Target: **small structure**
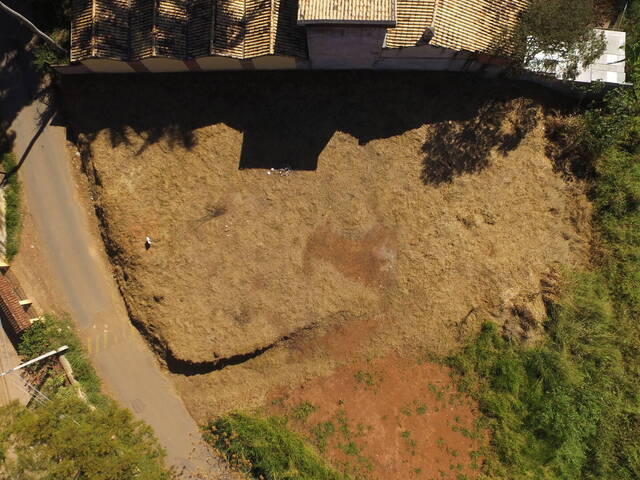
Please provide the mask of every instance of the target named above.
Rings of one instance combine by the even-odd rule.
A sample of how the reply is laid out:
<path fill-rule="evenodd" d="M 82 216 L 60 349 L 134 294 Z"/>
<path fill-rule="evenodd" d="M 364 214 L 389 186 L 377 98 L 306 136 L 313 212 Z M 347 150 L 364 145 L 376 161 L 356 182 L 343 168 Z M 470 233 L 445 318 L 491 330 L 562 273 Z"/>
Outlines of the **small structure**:
<path fill-rule="evenodd" d="M 8 330 L 8 334 L 18 337 L 21 333 L 32 325 L 27 315 L 23 306 L 21 305 L 20 300 L 13 287 L 4 275 L 0 275 L 0 314 L 2 317 L 3 323 Z"/>

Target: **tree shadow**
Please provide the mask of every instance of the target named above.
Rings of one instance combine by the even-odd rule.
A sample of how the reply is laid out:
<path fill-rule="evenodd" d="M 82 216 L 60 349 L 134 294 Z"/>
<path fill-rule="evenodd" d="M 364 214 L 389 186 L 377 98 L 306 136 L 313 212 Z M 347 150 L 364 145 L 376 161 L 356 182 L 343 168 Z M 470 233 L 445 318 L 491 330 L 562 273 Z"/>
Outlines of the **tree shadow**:
<path fill-rule="evenodd" d="M 557 104 L 558 96 L 537 86 L 503 80 L 489 80 L 467 74 L 356 71 L 346 72 L 300 71 L 276 72 L 255 71 L 143 75 L 92 75 L 63 77 L 62 88 L 72 140 L 84 142 L 87 156 L 91 154 L 91 146 L 98 132 L 107 130 L 112 146 L 130 143 L 133 135 L 143 139 L 142 147 L 135 151 L 137 155 L 161 140 L 171 148 L 192 149 L 197 143 L 196 129 L 222 123 L 243 133 L 243 141 L 238 163 L 239 168 L 288 168 L 300 170 L 315 170 L 320 155 L 336 131 L 354 136 L 361 145 L 382 138 L 389 138 L 426 125 L 432 125 L 424 148 L 427 156 L 423 178 L 426 183 L 438 183 L 466 171 L 474 171 L 484 166 L 489 152 L 494 146 L 506 151 L 514 149 L 530 128 L 531 117 L 516 123 L 510 131 L 502 131 L 499 127 L 506 117 L 513 99 L 525 99 L 531 103 Z"/>
<path fill-rule="evenodd" d="M 433 126 L 423 149 L 425 156 L 421 177 L 425 184 L 437 185 L 450 182 L 457 176 L 467 173 L 475 173 L 489 166 L 491 152 L 495 149 L 503 155 L 517 148 L 524 137 L 537 125 L 538 113 L 535 103 L 528 99 L 507 100 L 489 98 L 486 103 L 480 105 L 473 117 L 461 122 L 446 121 Z"/>
<path fill-rule="evenodd" d="M 38 100 L 45 104 L 45 110 L 41 112 L 38 121 L 39 128 L 29 145 L 30 149 L 48 121 L 59 121 L 59 117 L 56 118 L 53 90 L 51 86 L 43 84 L 41 76 L 33 67 L 33 54 L 29 46 L 34 35 L 14 19 L 4 12 L 0 12 L 0 60 L 2 67 L 0 78 L 0 153 L 12 151 L 15 138 L 15 132 L 10 131 L 10 126 L 23 108 Z M 28 17 L 30 15 L 29 6 L 22 3 L 9 1 L 9 5 Z"/>

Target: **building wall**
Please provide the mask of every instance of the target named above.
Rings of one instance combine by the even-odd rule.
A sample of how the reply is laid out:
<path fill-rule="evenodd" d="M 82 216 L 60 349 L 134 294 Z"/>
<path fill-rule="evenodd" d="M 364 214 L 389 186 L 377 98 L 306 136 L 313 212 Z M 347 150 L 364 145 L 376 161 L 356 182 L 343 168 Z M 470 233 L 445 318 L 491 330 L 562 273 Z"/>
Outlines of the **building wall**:
<path fill-rule="evenodd" d="M 82 61 L 82 64 L 92 72 L 97 73 L 133 73 L 136 71 L 125 62 L 117 60 L 93 58 L 95 59 L 86 59 Z"/>
<path fill-rule="evenodd" d="M 382 27 L 348 26 L 310 26 L 306 28 L 310 64 L 312 69 L 371 69 L 380 56 L 387 28 Z"/>
<path fill-rule="evenodd" d="M 219 56 L 208 56 L 197 58 L 195 61 L 203 71 L 222 70 L 238 70 L 242 69 L 242 64 L 240 60 L 229 57 Z"/>
<path fill-rule="evenodd" d="M 294 57 L 290 57 L 275 55 L 267 55 L 265 56 L 257 57 L 251 60 L 255 68 L 255 69 L 266 70 L 276 70 L 297 69 L 296 59 Z"/>
<path fill-rule="evenodd" d="M 141 62 L 149 71 L 153 73 L 170 72 L 183 72 L 189 70 L 187 66 L 183 60 L 167 58 L 156 57 L 154 58 L 150 58 L 142 59 Z"/>

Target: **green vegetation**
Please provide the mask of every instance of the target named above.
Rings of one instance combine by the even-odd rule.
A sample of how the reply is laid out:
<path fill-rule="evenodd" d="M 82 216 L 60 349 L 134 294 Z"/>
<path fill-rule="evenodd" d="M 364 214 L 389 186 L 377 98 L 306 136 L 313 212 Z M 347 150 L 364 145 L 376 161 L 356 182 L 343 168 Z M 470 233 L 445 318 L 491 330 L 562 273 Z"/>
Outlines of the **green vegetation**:
<path fill-rule="evenodd" d="M 307 401 L 303 402 L 294 407 L 291 413 L 292 417 L 300 421 L 305 422 L 310 415 L 317 410 L 317 407 Z"/>
<path fill-rule="evenodd" d="M 75 378 L 80 383 L 90 402 L 97 406 L 106 406 L 109 401 L 100 391 L 100 381 L 93 367 L 87 358 L 80 341 L 76 335 L 70 318 L 66 316 L 59 317 L 49 314 L 45 314 L 42 322 L 37 322 L 30 328 L 23 333 L 18 348 L 18 353 L 24 358 L 32 358 L 46 352 L 64 345 L 70 346 L 65 355 L 73 369 Z"/>
<path fill-rule="evenodd" d="M 20 234 L 22 221 L 21 214 L 20 184 L 16 172 L 7 177 L 6 184 L 4 191 L 6 206 L 5 219 L 6 233 L 5 256 L 9 262 L 18 252 L 20 243 Z M 14 171 L 16 167 L 15 157 L 12 153 L 7 153 L 2 156 L 2 167 L 4 171 L 8 173 Z"/>
<path fill-rule="evenodd" d="M 337 480 L 347 478 L 326 466 L 321 458 L 297 435 L 287 428 L 286 420 L 274 417 L 260 418 L 240 413 L 236 413 L 213 421 L 205 430 L 205 439 L 213 445 L 230 461 L 233 466 L 246 474 L 250 474 L 257 478 L 268 480 Z"/>
<path fill-rule="evenodd" d="M 537 69 L 550 67 L 549 62 L 542 63 L 534 57 L 542 52 L 562 59 L 565 63 L 564 77 L 570 79 L 575 78 L 579 67 L 589 65 L 603 53 L 605 46 L 603 36 L 594 33 L 596 18 L 593 0 L 534 0 L 522 16 L 518 25 L 513 34 L 504 37 L 505 44 L 497 46 L 498 54 L 507 54 L 515 59 L 519 65 L 529 68 Z"/>
<path fill-rule="evenodd" d="M 35 23 L 42 31 L 46 33 L 59 45 L 68 50 L 70 49 L 71 0 L 64 0 L 57 2 L 52 2 L 48 0 L 31 0 L 31 5 L 33 13 L 33 19 Z M 69 61 L 68 55 L 64 55 L 50 47 L 41 40 L 36 45 L 33 51 L 34 56 L 33 63 L 37 70 L 43 73 L 49 73 L 52 71 L 51 66 L 56 65 L 67 64 Z"/>
<path fill-rule="evenodd" d="M 66 355 L 73 367 L 76 377 L 89 399 L 89 404 L 79 398 L 74 388 L 65 386 L 63 371 L 55 367 L 57 362 L 51 361 L 39 367 L 39 374 L 46 370 L 50 376 L 41 389 L 51 400 L 26 408 L 14 403 L 0 411 L 0 478 L 66 480 L 70 479 L 97 480 L 132 479 L 167 480 L 172 477 L 163 465 L 164 454 L 149 426 L 132 418 L 131 414 L 100 393 L 98 380 L 93 369 L 84 356 L 68 320 L 47 315 L 43 321 L 26 332 L 19 346 L 20 353 L 29 357 L 50 350 L 63 344 L 69 345 L 70 350 Z"/>
<path fill-rule="evenodd" d="M 562 300 L 549 304 L 546 341 L 531 349 L 503 337 L 494 324 L 486 324 L 475 341 L 450 360 L 463 385 L 477 397 L 483 412 L 491 421 L 493 450 L 485 472 L 489 478 L 528 479 L 636 479 L 640 477 L 640 304 L 640 97 L 637 85 L 632 88 L 613 91 L 584 114 L 568 118 L 569 129 L 555 128 L 556 140 L 572 140 L 562 144 L 566 155 L 554 155 L 591 181 L 590 196 L 595 208 L 593 218 L 599 241 L 595 265 L 590 272 L 567 274 Z M 627 21 L 633 29 L 628 54 L 632 70 L 639 63 L 635 52 L 640 52 L 638 30 L 640 9 L 635 3 Z M 630 79 L 637 79 L 638 71 L 631 70 Z"/>

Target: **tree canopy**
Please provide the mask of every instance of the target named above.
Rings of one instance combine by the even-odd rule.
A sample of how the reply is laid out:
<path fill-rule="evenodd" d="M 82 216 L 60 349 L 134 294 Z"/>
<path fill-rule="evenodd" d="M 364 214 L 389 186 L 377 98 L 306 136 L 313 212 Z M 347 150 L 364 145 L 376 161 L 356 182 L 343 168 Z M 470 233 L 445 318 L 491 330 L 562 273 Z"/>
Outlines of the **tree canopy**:
<path fill-rule="evenodd" d="M 502 49 L 509 50 L 511 55 L 522 67 L 533 70 L 548 70 L 560 62 L 563 78 L 574 79 L 581 67 L 585 67 L 592 63 L 604 52 L 605 46 L 604 36 L 594 30 L 595 23 L 595 13 L 593 0 L 533 0 L 527 10 L 523 13 L 517 26 Z M 544 53 L 544 60 L 540 57 Z"/>

